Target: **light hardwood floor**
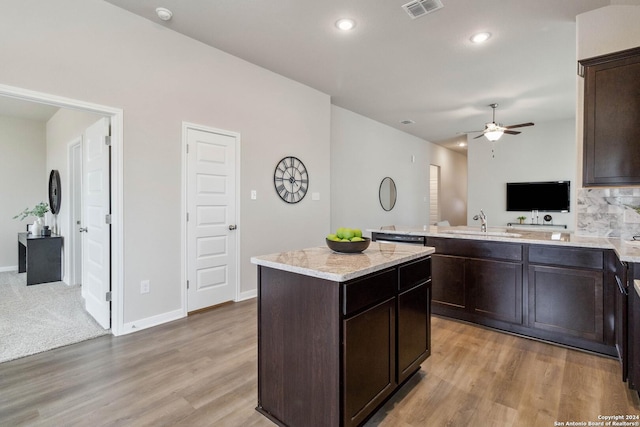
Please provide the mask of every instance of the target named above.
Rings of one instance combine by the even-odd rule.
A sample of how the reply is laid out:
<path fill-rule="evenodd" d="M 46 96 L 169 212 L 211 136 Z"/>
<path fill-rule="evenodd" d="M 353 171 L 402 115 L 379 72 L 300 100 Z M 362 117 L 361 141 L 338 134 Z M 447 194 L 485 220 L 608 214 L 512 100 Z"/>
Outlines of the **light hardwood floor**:
<path fill-rule="evenodd" d="M 271 422 L 256 412 L 257 384 L 256 300 L 252 300 L 224 306 L 164 325 L 122 337 L 102 337 L 37 355 L 0 364 L 0 426 L 30 425 L 57 426 L 273 426 Z M 598 415 L 640 414 L 638 397 L 620 381 L 618 361 L 435 317 L 432 321 L 432 354 L 415 376 L 368 422 L 366 426 L 553 426 L 556 421 L 598 421 Z"/>

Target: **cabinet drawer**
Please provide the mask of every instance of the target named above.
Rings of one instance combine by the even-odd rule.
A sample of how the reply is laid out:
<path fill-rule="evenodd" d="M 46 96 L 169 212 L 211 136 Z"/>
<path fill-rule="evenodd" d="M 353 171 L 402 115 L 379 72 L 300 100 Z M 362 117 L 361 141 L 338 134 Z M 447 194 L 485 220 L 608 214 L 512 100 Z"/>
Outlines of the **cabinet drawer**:
<path fill-rule="evenodd" d="M 529 263 L 555 265 L 603 270 L 604 262 L 604 256 L 603 251 L 599 250 L 580 249 L 564 247 L 543 246 L 537 245 L 531 245 L 529 249 Z"/>
<path fill-rule="evenodd" d="M 358 311 L 366 307 L 394 296 L 397 291 L 397 270 L 392 268 L 362 279 L 357 279 L 347 282 L 343 286 L 343 314 L 346 316 Z"/>
<path fill-rule="evenodd" d="M 434 246 L 438 254 L 454 255 L 471 258 L 494 259 L 513 261 L 522 261 L 523 257 L 522 245 L 502 242 L 497 243 L 453 238 L 427 238 L 427 246 Z"/>
<path fill-rule="evenodd" d="M 428 281 L 431 277 L 431 257 L 423 259 L 405 264 L 399 267 L 399 281 L 398 285 L 400 291 L 409 289 L 421 283 Z"/>

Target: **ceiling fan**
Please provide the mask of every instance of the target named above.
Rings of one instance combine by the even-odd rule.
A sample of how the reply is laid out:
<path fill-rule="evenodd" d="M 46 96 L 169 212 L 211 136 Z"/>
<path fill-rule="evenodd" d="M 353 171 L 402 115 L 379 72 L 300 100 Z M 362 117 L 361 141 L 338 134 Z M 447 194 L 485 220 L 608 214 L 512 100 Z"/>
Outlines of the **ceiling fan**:
<path fill-rule="evenodd" d="M 504 134 L 516 135 L 522 132 L 510 130 L 512 129 L 529 126 L 533 126 L 535 124 L 531 122 L 518 124 L 515 125 L 503 126 L 495 121 L 495 111 L 498 106 L 497 102 L 489 105 L 493 110 L 493 118 L 492 122 L 485 124 L 485 128 L 480 135 L 473 138 L 474 139 L 480 138 L 484 135 L 488 140 L 493 142 L 499 140 L 502 136 Z"/>

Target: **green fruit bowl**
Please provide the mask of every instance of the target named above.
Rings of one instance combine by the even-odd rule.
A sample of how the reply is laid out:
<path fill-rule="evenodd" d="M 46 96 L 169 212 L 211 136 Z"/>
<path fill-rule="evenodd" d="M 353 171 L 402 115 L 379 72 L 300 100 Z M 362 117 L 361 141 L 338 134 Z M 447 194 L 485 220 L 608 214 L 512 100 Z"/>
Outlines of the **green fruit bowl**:
<path fill-rule="evenodd" d="M 359 253 L 365 250 L 369 247 L 370 243 L 370 238 L 363 237 L 363 241 L 350 242 L 336 241 L 325 239 L 328 247 L 333 251 L 341 253 Z"/>

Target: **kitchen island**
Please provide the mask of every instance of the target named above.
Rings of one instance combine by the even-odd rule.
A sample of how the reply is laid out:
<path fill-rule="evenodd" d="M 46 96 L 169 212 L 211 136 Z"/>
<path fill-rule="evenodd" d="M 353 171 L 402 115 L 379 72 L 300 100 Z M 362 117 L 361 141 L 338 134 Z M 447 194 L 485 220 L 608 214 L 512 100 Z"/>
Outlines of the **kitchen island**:
<path fill-rule="evenodd" d="M 333 252 L 326 247 L 320 247 L 255 257 L 250 260 L 258 266 L 258 410 L 277 424 L 289 426 L 355 426 L 363 424 L 420 366 L 430 353 L 431 256 L 434 248 L 372 242 L 368 249 L 358 254 L 341 254 Z"/>

